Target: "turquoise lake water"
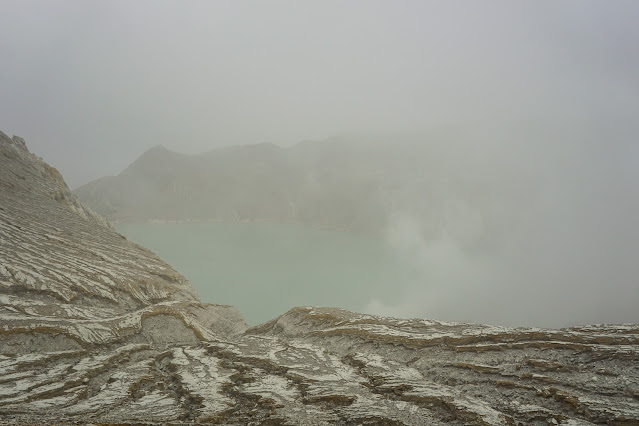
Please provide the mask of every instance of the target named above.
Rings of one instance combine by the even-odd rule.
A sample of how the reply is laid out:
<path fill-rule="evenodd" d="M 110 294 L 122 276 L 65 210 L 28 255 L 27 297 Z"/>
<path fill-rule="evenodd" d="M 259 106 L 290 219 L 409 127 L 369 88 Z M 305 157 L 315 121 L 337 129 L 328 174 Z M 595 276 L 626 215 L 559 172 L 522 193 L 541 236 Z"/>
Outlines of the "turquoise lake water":
<path fill-rule="evenodd" d="M 412 276 L 411 268 L 381 239 L 340 232 L 319 230 L 297 225 L 266 223 L 231 224 L 227 223 L 121 224 L 116 228 L 131 240 L 153 251 L 192 282 L 204 302 L 237 306 L 251 326 L 274 318 L 293 307 L 306 305 L 339 307 L 364 312 L 371 300 L 382 300 L 391 304 L 397 302 L 399 282 Z"/>

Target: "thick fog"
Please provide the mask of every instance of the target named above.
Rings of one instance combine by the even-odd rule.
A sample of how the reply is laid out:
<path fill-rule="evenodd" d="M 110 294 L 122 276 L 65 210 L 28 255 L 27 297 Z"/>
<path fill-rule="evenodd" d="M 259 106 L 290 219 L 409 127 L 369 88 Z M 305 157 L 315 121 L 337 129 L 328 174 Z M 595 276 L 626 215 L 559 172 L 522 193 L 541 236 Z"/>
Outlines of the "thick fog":
<path fill-rule="evenodd" d="M 614 129 L 604 136 L 585 124 L 582 132 L 550 133 L 523 136 L 506 146 L 501 139 L 510 135 L 476 132 L 470 143 L 452 144 L 437 156 L 440 170 L 433 177 L 436 196 L 425 200 L 433 204 L 429 223 L 400 210 L 396 211 L 385 234 L 392 247 L 418 270 L 413 283 L 402 282 L 398 289 L 401 301 L 394 305 L 373 298 L 368 306 L 369 311 L 392 316 L 428 316 L 451 320 L 464 320 L 513 325 L 532 325 L 554 327 L 603 322 L 639 322 L 639 189 L 637 178 L 639 162 L 639 146 L 630 136 L 619 144 L 600 143 L 599 138 L 616 137 Z"/>
<path fill-rule="evenodd" d="M 589 322 L 639 322 L 639 24 L 639 1 L 485 1 L 481 2 L 381 1 L 317 2 L 23 1 L 0 0 L 0 131 L 25 137 L 30 149 L 60 170 L 72 189 L 104 175 L 116 175 L 149 147 L 160 144 L 175 151 L 193 154 L 223 146 L 267 142 L 287 147 L 304 140 L 322 140 L 338 135 L 391 144 L 401 133 L 428 146 L 430 162 L 423 164 L 431 184 L 432 221 L 430 226 L 399 203 L 382 235 L 396 251 L 414 264 L 418 279 L 398 285 L 399 303 L 370 298 L 369 313 L 485 322 L 558 326 Z M 413 201 L 419 194 L 402 187 Z"/>

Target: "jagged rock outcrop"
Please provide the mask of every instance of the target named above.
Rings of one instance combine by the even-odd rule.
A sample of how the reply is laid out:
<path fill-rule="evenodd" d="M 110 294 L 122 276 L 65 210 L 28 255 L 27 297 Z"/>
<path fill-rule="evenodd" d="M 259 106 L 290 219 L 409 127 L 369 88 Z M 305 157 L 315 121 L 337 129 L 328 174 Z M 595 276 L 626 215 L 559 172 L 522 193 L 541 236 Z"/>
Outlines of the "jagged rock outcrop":
<path fill-rule="evenodd" d="M 408 320 L 362 315 L 338 309 L 301 307 L 249 330 L 234 307 L 202 304 L 188 282 L 151 252 L 128 241 L 70 195 L 59 173 L 28 152 L 22 140 L 0 134 L 0 424 L 94 423 L 253 424 L 361 424 L 414 425 L 463 424 L 565 424 L 639 424 L 639 325 L 604 325 L 555 330 L 497 327 L 418 319 Z"/>

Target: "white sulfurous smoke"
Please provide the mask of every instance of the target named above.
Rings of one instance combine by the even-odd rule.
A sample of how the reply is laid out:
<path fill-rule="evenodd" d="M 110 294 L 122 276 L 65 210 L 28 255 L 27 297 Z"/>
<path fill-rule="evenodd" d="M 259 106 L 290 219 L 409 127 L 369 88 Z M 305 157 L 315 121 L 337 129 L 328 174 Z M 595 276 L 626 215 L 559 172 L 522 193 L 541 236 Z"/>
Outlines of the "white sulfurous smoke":
<path fill-rule="evenodd" d="M 637 148 L 632 144 L 619 142 L 619 136 L 612 133 L 608 137 L 581 135 L 548 136 L 545 140 L 533 138 L 517 142 L 489 143 L 481 142 L 482 157 L 468 157 L 470 146 L 465 146 L 456 163 L 448 163 L 439 171 L 452 179 L 441 179 L 427 219 L 400 212 L 394 214 L 385 234 L 388 243 L 412 269 L 412 275 L 395 284 L 400 301 L 391 305 L 377 299 L 369 301 L 366 310 L 375 314 L 408 317 L 423 317 L 499 324 L 562 327 L 583 323 L 636 321 L 639 296 L 639 191 L 637 184 Z"/>

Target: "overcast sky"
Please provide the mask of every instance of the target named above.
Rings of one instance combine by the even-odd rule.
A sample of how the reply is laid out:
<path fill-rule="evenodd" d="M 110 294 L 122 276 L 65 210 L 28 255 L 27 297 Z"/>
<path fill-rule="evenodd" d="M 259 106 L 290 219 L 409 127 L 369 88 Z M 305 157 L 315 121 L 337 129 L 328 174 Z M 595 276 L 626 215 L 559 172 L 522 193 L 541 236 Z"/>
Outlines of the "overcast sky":
<path fill-rule="evenodd" d="M 115 175 L 146 149 L 157 144 L 190 154 L 225 145 L 270 141 L 287 146 L 303 139 L 321 139 L 344 132 L 420 131 L 433 126 L 471 124 L 497 126 L 506 122 L 563 122 L 575 126 L 599 121 L 628 127 L 639 115 L 639 1 L 483 1 L 479 2 L 377 1 L 256 2 L 242 1 L 0 1 L 0 130 L 26 138 L 29 148 L 61 171 L 72 188 L 104 175 Z"/>

